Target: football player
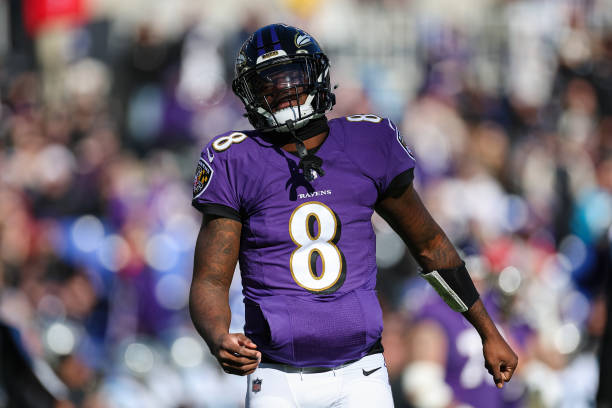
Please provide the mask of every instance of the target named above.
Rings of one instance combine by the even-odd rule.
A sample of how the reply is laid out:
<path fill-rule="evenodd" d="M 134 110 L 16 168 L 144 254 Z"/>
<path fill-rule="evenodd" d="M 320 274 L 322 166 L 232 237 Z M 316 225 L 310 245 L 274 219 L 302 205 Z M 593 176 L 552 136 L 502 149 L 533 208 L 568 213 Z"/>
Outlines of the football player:
<path fill-rule="evenodd" d="M 232 131 L 217 136 L 202 150 L 193 184 L 193 205 L 204 214 L 195 249 L 194 271 L 190 295 L 190 311 L 195 326 L 226 373 L 248 376 L 246 404 L 250 407 L 334 406 L 339 407 L 393 407 L 382 347 L 382 314 L 375 290 L 376 278 L 375 237 L 370 218 L 376 209 L 398 232 L 424 270 L 422 274 L 453 309 L 463 313 L 481 335 L 486 366 L 499 387 L 511 379 L 518 358 L 498 332 L 485 309 L 458 253 L 423 205 L 412 184 L 415 161 L 393 122 L 372 114 L 358 114 L 328 121 L 325 115 L 336 102 L 330 86 L 330 63 L 315 39 L 303 30 L 280 23 L 259 28 L 242 46 L 236 59 L 233 92 L 241 99 L 254 130 Z M 240 264 L 245 306 L 245 333 L 229 333 L 230 317 L 228 291 L 237 260 Z"/>

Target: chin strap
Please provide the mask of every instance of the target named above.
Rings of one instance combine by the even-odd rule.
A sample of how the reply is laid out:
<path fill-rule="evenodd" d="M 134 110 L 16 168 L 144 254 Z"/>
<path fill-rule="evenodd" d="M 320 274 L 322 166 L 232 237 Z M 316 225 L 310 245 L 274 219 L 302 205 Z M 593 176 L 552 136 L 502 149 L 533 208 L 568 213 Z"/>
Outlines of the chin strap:
<path fill-rule="evenodd" d="M 303 175 L 308 182 L 313 181 L 318 176 L 323 176 L 325 173 L 321 166 L 323 162 L 321 158 L 313 154 L 308 152 L 302 140 L 296 134 L 293 120 L 287 120 L 286 125 L 289 130 L 296 141 L 297 153 L 300 159 L 299 166 L 302 170 Z"/>

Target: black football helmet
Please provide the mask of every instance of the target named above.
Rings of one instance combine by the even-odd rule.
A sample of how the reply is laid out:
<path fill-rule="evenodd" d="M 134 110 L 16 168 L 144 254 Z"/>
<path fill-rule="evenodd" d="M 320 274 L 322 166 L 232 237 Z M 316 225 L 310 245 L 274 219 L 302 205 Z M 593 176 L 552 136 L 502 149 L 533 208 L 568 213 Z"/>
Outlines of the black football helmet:
<path fill-rule="evenodd" d="M 302 127 L 311 120 L 323 116 L 335 103 L 335 97 L 330 88 L 329 61 L 314 38 L 301 29 L 282 24 L 272 24 L 259 29 L 250 36 L 241 47 L 235 62 L 235 78 L 232 84 L 233 91 L 241 100 L 245 106 L 249 121 L 257 130 L 285 132 Z"/>

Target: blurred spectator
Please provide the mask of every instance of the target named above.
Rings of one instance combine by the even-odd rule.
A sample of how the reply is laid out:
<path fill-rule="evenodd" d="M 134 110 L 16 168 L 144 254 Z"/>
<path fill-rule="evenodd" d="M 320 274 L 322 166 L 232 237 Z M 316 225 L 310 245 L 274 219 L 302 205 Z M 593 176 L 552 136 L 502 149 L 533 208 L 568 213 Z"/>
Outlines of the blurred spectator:
<path fill-rule="evenodd" d="M 516 378 L 501 391 L 497 390 L 484 366 L 484 359 L 480 354 L 480 339 L 475 331 L 471 329 L 466 321 L 458 318 L 436 295 L 425 286 L 418 285 L 409 291 L 407 295 L 413 295 L 416 291 L 423 292 L 422 302 L 414 313 L 414 323 L 409 332 L 409 359 L 402 376 L 402 389 L 407 400 L 417 407 L 447 407 L 451 406 L 474 407 L 517 407 L 524 406 L 525 386 L 519 369 Z M 525 323 L 517 320 L 511 313 L 505 314 L 501 300 L 502 295 L 490 289 L 488 282 L 491 278 L 483 259 L 472 256 L 467 259 L 473 279 L 489 312 L 505 337 L 516 351 L 523 366 L 527 363 L 524 351 L 532 335 L 531 331 Z"/>

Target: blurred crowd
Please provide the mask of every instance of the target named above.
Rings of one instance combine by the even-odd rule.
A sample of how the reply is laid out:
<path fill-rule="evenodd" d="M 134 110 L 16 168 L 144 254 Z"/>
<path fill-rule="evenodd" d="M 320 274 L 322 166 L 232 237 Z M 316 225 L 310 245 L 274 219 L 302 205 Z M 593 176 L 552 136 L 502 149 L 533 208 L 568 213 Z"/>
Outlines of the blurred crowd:
<path fill-rule="evenodd" d="M 330 59 L 338 103 L 328 118 L 368 112 L 393 119 L 417 157 L 416 186 L 431 212 L 461 252 L 491 314 L 519 355 L 519 370 L 503 392 L 497 392 L 483 368 L 479 338 L 466 328 L 452 333 L 444 312 L 434 313 L 439 299 L 418 275 L 416 264 L 396 234 L 377 216 L 372 217 L 377 235 L 380 299 L 386 314 L 383 344 L 397 407 L 594 407 L 600 370 L 599 353 L 612 342 L 610 328 L 604 341 L 612 259 L 612 0 L 472 0 L 468 4 L 451 0 L 288 0 L 214 1 L 0 0 L 0 320 L 13 328 L 40 382 L 58 399 L 83 407 L 241 407 L 247 380 L 222 373 L 192 326 L 187 309 L 194 245 L 201 217 L 190 205 L 192 177 L 201 147 L 219 132 L 251 128 L 230 86 L 236 52 L 249 33 L 270 22 L 286 22 L 306 29 L 319 40 Z M 241 331 L 244 318 L 239 276 L 231 289 L 232 330 Z M 447 384 L 433 391 L 418 380 L 417 370 L 442 370 Z M 612 405 L 612 395 L 600 392 L 600 407 Z M 7 392 L 0 387 L 0 408 L 7 405 Z M 476 400 L 488 394 L 486 404 Z"/>

